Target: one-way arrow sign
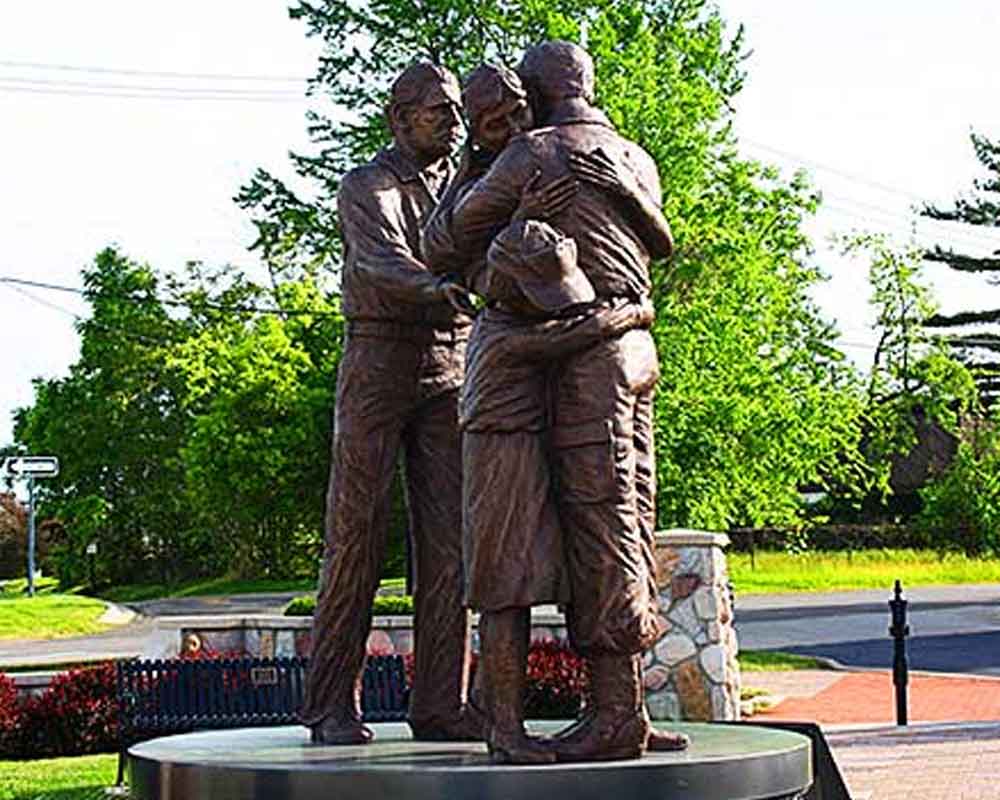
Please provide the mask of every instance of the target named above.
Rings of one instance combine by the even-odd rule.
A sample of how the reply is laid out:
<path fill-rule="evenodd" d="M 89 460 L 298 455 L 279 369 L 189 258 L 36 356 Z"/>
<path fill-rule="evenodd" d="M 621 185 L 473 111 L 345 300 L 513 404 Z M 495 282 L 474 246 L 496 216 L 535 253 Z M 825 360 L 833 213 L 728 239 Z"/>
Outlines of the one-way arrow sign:
<path fill-rule="evenodd" d="M 59 470 L 59 462 L 56 457 L 40 456 L 23 456 L 19 457 L 8 457 L 3 463 L 3 472 L 14 477 L 33 477 L 37 478 L 58 476 Z"/>

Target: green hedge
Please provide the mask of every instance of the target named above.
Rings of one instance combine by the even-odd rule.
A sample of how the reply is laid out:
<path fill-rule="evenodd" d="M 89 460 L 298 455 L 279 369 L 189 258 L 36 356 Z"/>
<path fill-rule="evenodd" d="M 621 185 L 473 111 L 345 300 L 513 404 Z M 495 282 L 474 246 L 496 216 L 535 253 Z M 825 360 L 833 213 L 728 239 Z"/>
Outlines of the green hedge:
<path fill-rule="evenodd" d="M 413 598 L 409 595 L 379 595 L 374 598 L 372 609 L 374 615 L 413 615 Z M 285 607 L 284 616 L 312 616 L 315 610 L 316 600 L 315 595 L 305 595 L 294 599 Z"/>

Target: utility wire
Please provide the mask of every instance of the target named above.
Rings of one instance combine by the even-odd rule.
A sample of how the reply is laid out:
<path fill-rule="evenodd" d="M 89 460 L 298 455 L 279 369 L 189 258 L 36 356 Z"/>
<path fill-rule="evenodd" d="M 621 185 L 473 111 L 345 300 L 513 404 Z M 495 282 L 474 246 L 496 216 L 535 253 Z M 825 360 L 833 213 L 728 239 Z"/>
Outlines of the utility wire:
<path fill-rule="evenodd" d="M 222 87 L 207 87 L 148 85 L 86 81 L 73 81 L 38 78 L 12 78 L 0 76 L 0 82 L 9 84 L 51 86 L 62 88 L 78 88 L 98 90 L 120 90 L 165 93 L 238 95 L 251 95 L 272 97 L 288 97 L 301 99 L 305 96 L 298 92 L 277 89 L 271 90 Z"/>
<path fill-rule="evenodd" d="M 251 306 L 238 304 L 227 305 L 205 302 L 198 305 L 211 310 L 235 313 L 254 313 L 285 316 L 300 316 L 333 317 L 340 316 L 335 312 L 292 309 L 287 310 L 279 308 Z M 23 279 L 7 276 L 0 276 L 0 283 L 9 284 L 11 288 L 28 287 L 85 296 L 86 292 L 80 288 Z M 156 302 L 166 306 L 191 309 L 193 304 L 189 302 L 156 297 Z M 124 298 L 130 301 L 135 302 L 134 298 Z"/>
<path fill-rule="evenodd" d="M 256 75 L 248 74 L 195 73 L 174 71 L 157 71 L 46 63 L 23 61 L 0 60 L 0 67 L 25 68 L 47 70 L 131 76 L 212 80 L 273 82 L 296 83 L 306 83 L 308 78 L 303 76 Z"/>
<path fill-rule="evenodd" d="M 0 85 L 0 92 L 16 94 L 51 95 L 75 97 L 125 99 L 141 99 L 165 101 L 216 101 L 270 103 L 300 103 L 306 98 L 297 98 L 263 94 L 257 95 L 243 95 L 237 96 L 208 94 L 202 95 L 180 94 L 132 93 L 117 91 L 98 91 L 36 87 L 8 86 Z"/>
<path fill-rule="evenodd" d="M 176 340 L 155 339 L 123 328 L 112 327 L 93 319 L 87 319 L 69 310 L 45 300 L 24 289 L 14 285 L 9 285 L 10 289 L 41 305 L 70 317 L 78 324 L 86 324 L 116 336 L 159 347 L 177 345 Z"/>

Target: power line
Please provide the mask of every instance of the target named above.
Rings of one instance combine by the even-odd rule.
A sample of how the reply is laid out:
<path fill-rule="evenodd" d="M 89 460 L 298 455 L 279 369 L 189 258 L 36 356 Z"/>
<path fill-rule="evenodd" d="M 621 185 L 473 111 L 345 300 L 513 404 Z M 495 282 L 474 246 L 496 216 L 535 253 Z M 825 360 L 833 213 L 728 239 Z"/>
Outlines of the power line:
<path fill-rule="evenodd" d="M 837 175 L 851 181 L 869 186 L 884 192 L 904 197 L 921 204 L 925 202 L 924 198 L 910 191 L 901 189 L 884 184 L 805 157 L 782 150 L 741 136 L 740 140 L 758 149 L 774 155 L 794 161 L 802 165 L 811 167 Z"/>
<path fill-rule="evenodd" d="M 88 320 L 69 310 L 45 300 L 24 289 L 14 285 L 10 285 L 10 281 L 0 281 L 7 283 L 9 288 L 16 292 L 41 305 L 73 318 L 76 323 L 91 325 L 101 330 L 124 338 L 159 347 L 176 345 L 176 341 L 159 339 L 155 339 L 123 328 L 112 327 L 93 319 Z"/>
<path fill-rule="evenodd" d="M 304 96 L 297 92 L 282 90 L 247 89 L 223 87 L 206 87 L 160 86 L 139 84 L 57 80 L 38 78 L 11 78 L 0 76 L 0 83 L 36 86 L 53 86 L 61 88 L 78 88 L 100 90 L 115 90 L 191 94 L 251 95 L 272 97 L 292 97 L 300 99 Z"/>
<path fill-rule="evenodd" d="M 158 71 L 47 63 L 20 61 L 0 60 L 0 66 L 5 67 L 22 68 L 130 76 L 165 78 L 241 81 L 304 83 L 309 79 L 303 76 L 292 76 L 239 74 L 197 73 L 174 71 Z"/>
<path fill-rule="evenodd" d="M 284 316 L 300 316 L 333 317 L 340 316 L 335 312 L 292 309 L 287 310 L 279 308 L 251 306 L 239 304 L 231 304 L 227 305 L 207 302 L 198 305 L 211 310 L 235 313 L 254 313 Z M 86 292 L 81 288 L 29 280 L 7 276 L 0 276 L 0 283 L 9 284 L 11 288 L 28 287 L 85 296 Z M 156 302 L 166 306 L 191 309 L 192 303 L 184 301 L 155 297 Z M 134 301 L 132 297 L 124 299 Z"/>
<path fill-rule="evenodd" d="M 855 174 L 810 158 L 779 149 L 763 143 L 740 137 L 742 141 L 761 151 L 793 161 L 800 165 L 809 167 L 838 176 L 854 183 L 864 185 L 882 192 L 906 198 L 912 202 L 921 205 L 926 204 L 926 199 L 909 190 L 902 189 Z M 917 211 L 912 211 L 913 216 L 924 223 L 942 226 L 949 230 L 950 234 L 968 238 L 994 247 L 1000 246 L 1000 239 L 993 239 L 978 226 L 965 223 L 965 227 L 957 230 L 949 226 L 948 222 L 924 216 Z M 854 203 L 878 210 L 884 214 L 899 217 L 906 217 L 898 211 L 852 199 L 841 200 L 845 202 Z M 963 222 L 955 221 L 960 226 Z"/>
<path fill-rule="evenodd" d="M 167 101 L 219 101 L 269 103 L 296 103 L 301 102 L 305 99 L 262 94 L 251 96 L 208 95 L 137 93 L 130 93 L 119 91 L 97 91 L 51 88 L 7 86 L 0 85 L 0 92 L 18 94 L 48 95 L 95 98 L 130 99 L 141 99 Z"/>

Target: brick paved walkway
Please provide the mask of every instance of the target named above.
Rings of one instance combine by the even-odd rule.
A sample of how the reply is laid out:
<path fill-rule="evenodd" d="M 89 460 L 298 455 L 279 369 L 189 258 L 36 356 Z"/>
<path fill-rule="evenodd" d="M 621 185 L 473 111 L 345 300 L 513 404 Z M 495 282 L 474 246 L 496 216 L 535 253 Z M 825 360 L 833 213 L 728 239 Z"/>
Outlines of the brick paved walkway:
<path fill-rule="evenodd" d="M 891 672 L 791 672 L 787 673 L 745 673 L 744 685 L 766 689 L 783 698 L 772 710 L 754 717 L 763 720 L 814 720 L 824 727 L 831 749 L 854 797 L 869 800 L 1000 800 L 1000 679 L 911 674 L 909 690 L 909 727 L 895 727 L 895 711 Z"/>
<path fill-rule="evenodd" d="M 775 694 L 787 698 L 762 716 L 767 719 L 814 720 L 824 724 L 863 723 L 895 723 L 895 703 L 891 672 L 845 672 L 827 674 L 829 683 L 808 696 L 793 696 L 793 692 L 775 685 L 766 687 Z M 910 722 L 1000 721 L 1000 679 L 942 676 L 923 674 L 911 674 L 908 690 Z M 748 685 L 756 686 L 767 679 L 760 673 L 749 673 L 745 680 Z M 795 683 L 795 673 L 780 673 L 790 685 Z M 810 672 L 808 677 L 803 676 L 802 683 L 811 686 L 815 680 Z"/>
<path fill-rule="evenodd" d="M 1000 800 L 1000 725 L 980 725 L 915 727 L 862 732 L 827 732 L 827 738 L 835 758 L 854 798 L 876 800 Z"/>

